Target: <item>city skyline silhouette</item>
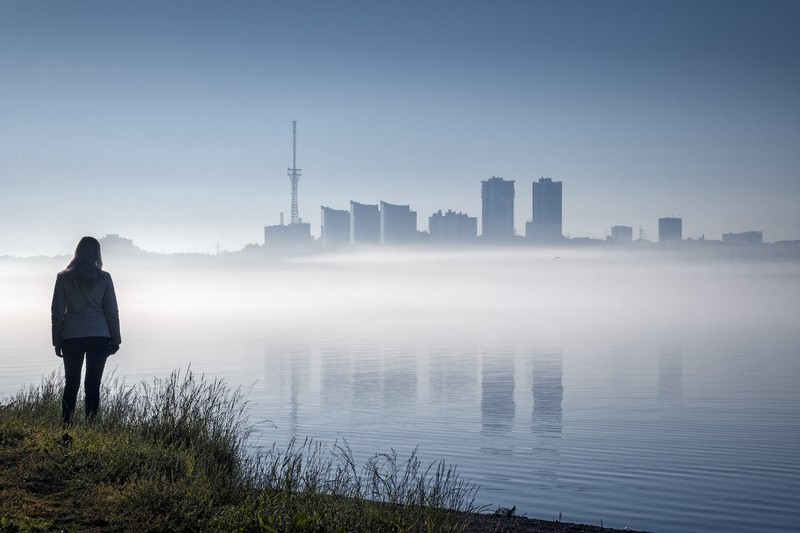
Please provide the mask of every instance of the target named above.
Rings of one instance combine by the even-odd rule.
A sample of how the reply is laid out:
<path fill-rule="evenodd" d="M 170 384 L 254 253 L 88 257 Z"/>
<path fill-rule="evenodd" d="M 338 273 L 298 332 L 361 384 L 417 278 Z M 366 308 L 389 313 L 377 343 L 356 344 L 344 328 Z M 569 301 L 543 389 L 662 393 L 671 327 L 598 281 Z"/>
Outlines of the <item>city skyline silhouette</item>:
<path fill-rule="evenodd" d="M 299 214 L 319 237 L 320 205 L 346 210 L 350 202 L 411 205 L 421 231 L 432 213 L 450 210 L 480 217 L 479 182 L 498 175 L 517 182 L 514 228 L 522 235 L 532 207 L 528 184 L 542 177 L 564 182 L 563 235 L 603 238 L 610 227 L 623 224 L 656 236 L 658 217 L 682 216 L 684 236 L 718 238 L 725 232 L 763 231 L 765 242 L 798 238 L 800 186 L 800 98 L 798 4 L 782 2 L 546 3 L 373 4 L 357 2 L 273 5 L 248 2 L 180 2 L 160 3 L 45 2 L 0 5 L 0 98 L 4 120 L 0 132 L 0 253 L 23 256 L 63 253 L 65 245 L 84 235 L 121 234 L 152 251 L 213 253 L 263 241 L 263 226 L 278 225 L 280 212 L 291 215 L 291 187 L 285 171 L 292 164 L 291 121 L 298 120 Z M 93 207 L 78 213 L 68 207 L 77 203 Z"/>

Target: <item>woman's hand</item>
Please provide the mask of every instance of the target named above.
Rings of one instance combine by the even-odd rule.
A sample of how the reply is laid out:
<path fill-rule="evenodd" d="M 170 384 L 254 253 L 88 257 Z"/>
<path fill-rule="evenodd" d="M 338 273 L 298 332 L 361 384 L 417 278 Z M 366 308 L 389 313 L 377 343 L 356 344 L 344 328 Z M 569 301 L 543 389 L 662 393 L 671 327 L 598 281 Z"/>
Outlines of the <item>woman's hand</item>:
<path fill-rule="evenodd" d="M 118 352 L 120 345 L 116 344 L 110 344 L 109 356 L 110 355 L 112 355 Z"/>
<path fill-rule="evenodd" d="M 56 356 L 60 358 L 63 358 L 63 354 L 62 351 L 61 346 L 55 346 L 54 348 Z"/>

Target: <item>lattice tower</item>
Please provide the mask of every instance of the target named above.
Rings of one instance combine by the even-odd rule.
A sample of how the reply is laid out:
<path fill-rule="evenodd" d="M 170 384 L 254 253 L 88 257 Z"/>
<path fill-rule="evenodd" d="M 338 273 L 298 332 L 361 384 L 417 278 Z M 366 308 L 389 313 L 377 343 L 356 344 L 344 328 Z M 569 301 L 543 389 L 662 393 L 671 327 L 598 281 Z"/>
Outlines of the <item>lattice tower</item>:
<path fill-rule="evenodd" d="M 298 169 L 296 165 L 296 140 L 297 120 L 292 121 L 293 127 L 293 166 L 287 169 L 287 174 L 290 179 L 292 188 L 291 197 L 291 204 L 290 221 L 292 224 L 299 223 L 300 221 L 298 209 L 298 184 L 301 173 L 301 169 Z"/>

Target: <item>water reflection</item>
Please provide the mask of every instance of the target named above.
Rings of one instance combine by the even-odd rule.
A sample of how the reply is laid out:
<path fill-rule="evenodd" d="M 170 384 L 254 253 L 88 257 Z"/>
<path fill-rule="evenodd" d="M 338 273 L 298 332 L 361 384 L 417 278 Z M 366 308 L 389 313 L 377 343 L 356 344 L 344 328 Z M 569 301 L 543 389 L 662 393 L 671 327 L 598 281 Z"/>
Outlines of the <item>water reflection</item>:
<path fill-rule="evenodd" d="M 414 347 L 401 345 L 392 345 L 383 348 L 381 355 L 383 361 L 382 378 L 382 393 L 383 407 L 386 411 L 411 409 L 415 404 L 417 397 L 417 366 L 416 351 Z"/>
<path fill-rule="evenodd" d="M 327 346 L 320 349 L 321 359 L 321 368 L 320 383 L 322 401 L 324 405 L 345 405 L 349 402 L 351 393 L 353 389 L 352 382 L 353 375 L 352 373 L 349 348 L 338 346 Z"/>
<path fill-rule="evenodd" d="M 477 399 L 478 391 L 477 387 L 478 365 L 478 352 L 470 347 L 457 345 L 447 348 L 441 348 L 431 352 L 429 360 L 429 388 L 432 399 L 435 403 L 444 405 L 459 404 L 463 405 L 470 404 Z"/>
<path fill-rule="evenodd" d="M 284 345 L 280 344 L 268 344 L 265 348 L 265 385 L 271 389 L 280 391 L 280 397 L 287 398 L 289 402 L 288 417 L 288 429 L 291 434 L 298 434 L 300 426 L 300 411 L 302 406 L 301 395 L 308 394 L 310 387 L 310 381 L 309 377 L 311 368 L 310 346 L 303 344 L 292 344 Z M 277 413 L 283 412 L 283 408 L 278 408 Z"/>
<path fill-rule="evenodd" d="M 366 416 L 374 416 L 376 412 L 375 406 L 381 405 L 381 377 L 380 360 L 375 357 L 374 351 L 364 347 L 353 348 L 352 361 L 352 411 L 357 417 Z"/>
<path fill-rule="evenodd" d="M 532 359 L 532 383 L 533 405 L 531 423 L 531 430 L 539 439 L 544 448 L 557 449 L 562 430 L 562 407 L 563 391 L 562 368 L 562 353 L 557 351 L 534 352 Z"/>
<path fill-rule="evenodd" d="M 330 344 L 320 349 L 320 384 L 321 406 L 331 427 L 335 428 L 348 427 L 347 417 L 350 411 L 347 407 L 351 404 L 354 387 L 353 382 L 354 375 L 352 367 L 351 350 L 349 344 Z"/>
<path fill-rule="evenodd" d="M 562 425 L 563 375 L 561 350 L 552 350 L 534 350 L 529 360 L 531 381 L 531 387 L 533 402 L 530 428 L 532 435 L 531 445 L 534 458 L 532 467 L 540 487 L 545 488 L 545 480 L 558 480 L 557 467 L 560 463 L 559 458 L 561 445 Z"/>
<path fill-rule="evenodd" d="M 658 381 L 658 396 L 660 400 L 672 403 L 680 403 L 682 398 L 683 356 L 683 349 L 681 344 L 674 342 L 660 346 L 659 358 L 658 362 L 659 366 Z"/>
<path fill-rule="evenodd" d="M 513 427 L 515 412 L 514 387 L 514 351 L 508 348 L 499 348 L 491 352 L 483 352 L 482 358 L 481 435 L 492 437 L 491 442 L 492 446 L 482 448 L 487 453 L 512 454 L 510 439 Z"/>

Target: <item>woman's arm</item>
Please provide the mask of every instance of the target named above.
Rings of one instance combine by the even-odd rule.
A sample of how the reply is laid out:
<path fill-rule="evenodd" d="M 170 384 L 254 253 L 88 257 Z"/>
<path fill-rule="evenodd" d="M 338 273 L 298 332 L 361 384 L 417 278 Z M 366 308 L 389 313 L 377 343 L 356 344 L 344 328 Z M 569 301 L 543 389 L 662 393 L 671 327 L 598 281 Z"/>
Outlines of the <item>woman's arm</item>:
<path fill-rule="evenodd" d="M 108 277 L 108 286 L 103 296 L 102 305 L 104 314 L 109 328 L 111 345 L 118 346 L 121 342 L 120 324 L 117 300 L 113 283 L 110 274 L 106 273 Z"/>
<path fill-rule="evenodd" d="M 57 356 L 61 357 L 60 347 L 62 343 L 62 334 L 66 305 L 64 287 L 64 281 L 62 275 L 57 275 L 53 295 L 51 306 L 51 326 L 52 342 Z"/>

